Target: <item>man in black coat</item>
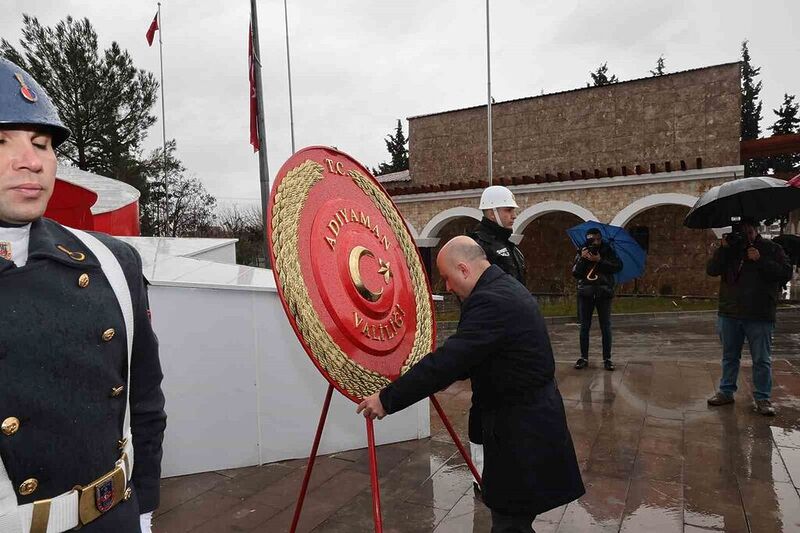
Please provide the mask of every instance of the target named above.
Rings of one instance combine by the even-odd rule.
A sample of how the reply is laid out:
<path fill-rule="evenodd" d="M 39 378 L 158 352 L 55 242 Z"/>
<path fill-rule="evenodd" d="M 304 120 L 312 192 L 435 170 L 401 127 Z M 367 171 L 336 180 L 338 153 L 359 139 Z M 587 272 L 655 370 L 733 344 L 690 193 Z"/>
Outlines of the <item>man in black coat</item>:
<path fill-rule="evenodd" d="M 597 228 L 588 229 L 586 237 L 586 245 L 579 250 L 574 261 L 572 272 L 577 281 L 577 291 L 578 313 L 580 321 L 580 357 L 575 364 L 576 370 L 588 367 L 589 335 L 594 310 L 596 307 L 602 336 L 603 363 L 605 369 L 611 371 L 615 368 L 612 359 L 611 306 L 615 288 L 615 280 L 614 275 L 622 269 L 623 265 L 613 248 L 607 243 L 603 241 L 601 233 Z"/>
<path fill-rule="evenodd" d="M 497 267 L 489 264 L 482 249 L 467 236 L 459 236 L 448 242 L 437 256 L 437 266 L 449 290 L 462 301 L 462 312 L 457 331 L 438 348 L 381 391 L 363 400 L 357 410 L 372 418 L 380 418 L 403 409 L 468 375 L 472 380 L 473 401 L 479 406 L 485 454 L 483 481 L 483 500 L 492 512 L 493 533 L 531 532 L 535 516 L 576 499 L 585 492 L 567 424 L 562 400 L 554 379 L 555 365 L 547 329 L 535 299 L 525 287 Z"/>
<path fill-rule="evenodd" d="M 150 323 L 148 299 L 139 255 L 131 246 L 103 234 L 80 237 L 56 222 L 42 217 L 55 185 L 56 161 L 55 148 L 70 136 L 46 94 L 24 69 L 0 58 L 0 320 L 0 522 L 0 532 L 59 533 L 80 525 L 84 532 L 149 533 L 151 512 L 158 507 L 163 435 L 166 423 L 157 340 Z M 130 434 L 125 423 L 129 412 Z M 129 335 L 133 346 L 128 354 Z"/>
<path fill-rule="evenodd" d="M 707 275 L 720 276 L 718 330 L 723 349 L 722 360 L 722 375 L 717 393 L 707 400 L 709 405 L 718 406 L 734 402 L 743 343 L 747 339 L 753 364 L 752 372 L 754 409 L 764 416 L 775 416 L 775 410 L 770 401 L 772 384 L 771 363 L 771 346 L 780 287 L 792 278 L 792 268 L 780 246 L 762 238 L 758 233 L 756 220 L 746 219 L 734 227 L 734 231 L 721 239 L 721 243 L 707 264 Z"/>

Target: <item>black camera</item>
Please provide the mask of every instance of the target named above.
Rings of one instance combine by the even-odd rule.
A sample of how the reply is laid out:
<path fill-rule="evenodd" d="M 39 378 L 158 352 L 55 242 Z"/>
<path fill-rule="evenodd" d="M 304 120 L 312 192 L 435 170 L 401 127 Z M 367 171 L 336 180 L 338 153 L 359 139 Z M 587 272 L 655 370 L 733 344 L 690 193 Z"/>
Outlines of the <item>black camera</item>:
<path fill-rule="evenodd" d="M 746 247 L 748 243 L 748 239 L 743 230 L 739 227 L 734 227 L 732 231 L 728 233 L 723 234 L 723 237 L 727 243 L 730 248 L 737 249 L 741 249 Z"/>
<path fill-rule="evenodd" d="M 748 219 L 743 219 L 743 217 L 731 217 L 731 232 L 723 234 L 723 237 L 730 248 L 739 251 L 745 251 L 751 244 L 744 225 L 746 223 L 753 225 L 756 223 Z"/>
<path fill-rule="evenodd" d="M 588 235 L 585 240 L 584 247 L 592 254 L 598 254 L 600 250 L 601 245 L 597 243 L 594 239 L 592 235 Z"/>

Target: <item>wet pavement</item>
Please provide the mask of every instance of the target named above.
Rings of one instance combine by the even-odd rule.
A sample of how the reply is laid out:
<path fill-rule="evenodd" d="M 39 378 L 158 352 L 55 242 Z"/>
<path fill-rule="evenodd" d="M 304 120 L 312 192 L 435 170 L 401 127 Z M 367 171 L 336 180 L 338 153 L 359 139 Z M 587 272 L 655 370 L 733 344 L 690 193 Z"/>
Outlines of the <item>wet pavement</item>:
<path fill-rule="evenodd" d="M 719 344 L 714 332 L 715 314 L 704 313 L 618 321 L 614 328 L 615 373 L 601 370 L 598 331 L 593 330 L 589 369 L 575 370 L 571 367 L 578 354 L 577 325 L 566 323 L 549 326 L 557 362 L 557 375 L 587 492 L 581 499 L 537 517 L 534 526 L 537 533 L 604 532 L 740 532 L 761 533 L 800 532 L 800 310 L 790 310 L 779 314 L 773 356 L 773 401 L 779 415 L 771 419 L 752 412 L 749 355 L 745 351 L 736 404 L 709 409 L 705 399 L 713 394 L 719 377 Z M 470 473 L 433 409 L 430 438 L 378 447 L 384 532 L 490 532 L 490 512 L 474 497 Z M 306 461 L 295 460 L 255 467 L 163 479 L 162 501 L 153 524 L 155 533 L 246 531 L 288 532 Z M 360 533 L 373 531 L 368 457 L 364 448 L 318 458 L 298 531 Z M 459 382 L 437 395 L 457 431 L 465 441 L 470 394 L 468 382 Z"/>

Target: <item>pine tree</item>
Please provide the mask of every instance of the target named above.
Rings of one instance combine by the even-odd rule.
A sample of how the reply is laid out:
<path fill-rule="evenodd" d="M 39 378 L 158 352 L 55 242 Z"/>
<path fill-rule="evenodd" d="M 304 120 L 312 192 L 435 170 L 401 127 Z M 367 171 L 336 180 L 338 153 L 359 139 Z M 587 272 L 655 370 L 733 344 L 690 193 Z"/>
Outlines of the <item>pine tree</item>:
<path fill-rule="evenodd" d="M 601 65 L 596 71 L 589 73 L 592 79 L 592 83 L 587 83 L 587 87 L 596 86 L 603 86 L 619 82 L 618 79 L 614 74 L 608 77 L 607 73 L 608 71 L 607 62 Z"/>
<path fill-rule="evenodd" d="M 651 76 L 661 76 L 666 74 L 665 67 L 665 60 L 662 54 L 657 60 L 657 64 L 655 70 L 650 70 Z"/>
<path fill-rule="evenodd" d="M 403 132 L 401 120 L 398 119 L 394 135 L 387 135 L 385 141 L 388 151 L 391 156 L 391 163 L 380 163 L 377 174 L 379 175 L 402 171 L 409 168 L 408 150 L 406 146 L 408 141 Z"/>
<path fill-rule="evenodd" d="M 149 228 L 150 224 L 145 215 L 151 198 L 141 146 L 156 118 L 151 112 L 156 101 L 159 84 L 153 74 L 136 68 L 129 53 L 113 41 L 108 49 L 100 50 L 98 34 L 88 19 L 77 20 L 69 16 L 52 26 L 43 26 L 35 16 L 23 15 L 22 38 L 18 49 L 5 39 L 0 38 L 0 57 L 5 57 L 30 72 L 46 91 L 57 108 L 61 119 L 72 132 L 72 136 L 57 149 L 62 159 L 81 169 L 126 182 L 141 191 L 142 228 Z"/>
<path fill-rule="evenodd" d="M 755 82 L 755 77 L 760 74 L 760 67 L 752 67 L 751 62 L 747 39 L 742 44 L 742 94 L 741 125 L 741 140 L 756 139 L 761 132 L 760 125 L 762 106 L 759 96 L 762 86 L 762 81 Z"/>
<path fill-rule="evenodd" d="M 756 83 L 755 78 L 760 74 L 760 67 L 752 66 L 747 39 L 741 45 L 742 56 L 741 119 L 741 140 L 757 139 L 761 132 L 760 125 L 762 106 L 759 96 L 762 86 L 761 80 Z M 765 175 L 769 165 L 767 161 L 761 158 L 756 158 L 745 161 L 745 176 Z"/>
<path fill-rule="evenodd" d="M 800 133 L 800 118 L 798 118 L 798 112 L 800 109 L 800 104 L 794 102 L 796 96 L 785 94 L 783 103 L 779 109 L 772 111 L 779 119 L 769 128 L 774 135 L 783 135 Z M 777 172 L 790 172 L 800 169 L 800 153 L 779 155 L 770 158 L 770 166 Z"/>
<path fill-rule="evenodd" d="M 137 187 L 141 187 L 142 177 L 135 175 L 136 162 L 140 160 L 141 145 L 157 118 L 151 113 L 159 85 L 153 74 L 136 68 L 130 55 L 115 42 L 105 50 L 99 50 L 97 33 L 88 19 L 76 20 L 69 16 L 52 27 L 44 26 L 34 17 L 23 15 L 22 39 L 18 50 L 6 39 L 0 39 L 0 54 L 28 70 L 47 92 L 58 109 L 61 118 L 72 133 L 70 139 L 59 147 L 59 153 L 78 168 L 127 181 Z"/>

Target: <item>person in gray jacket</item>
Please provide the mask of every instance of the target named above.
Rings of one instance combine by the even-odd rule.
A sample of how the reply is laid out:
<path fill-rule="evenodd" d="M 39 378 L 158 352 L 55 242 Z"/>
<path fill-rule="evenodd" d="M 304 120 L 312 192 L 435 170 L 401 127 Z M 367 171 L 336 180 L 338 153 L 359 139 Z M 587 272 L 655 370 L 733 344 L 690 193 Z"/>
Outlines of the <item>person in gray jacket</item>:
<path fill-rule="evenodd" d="M 718 322 L 717 327 L 722 346 L 722 375 L 717 393 L 707 400 L 712 407 L 734 402 L 743 343 L 747 339 L 753 364 L 752 372 L 754 409 L 764 416 L 775 416 L 775 410 L 771 403 L 772 374 L 771 369 L 771 351 L 772 335 L 775 325 L 777 301 L 781 286 L 791 279 L 792 269 L 781 246 L 764 239 L 757 233 L 757 221 L 746 218 L 733 227 L 733 231 L 722 237 L 720 244 L 707 264 L 707 275 L 720 277 Z"/>

